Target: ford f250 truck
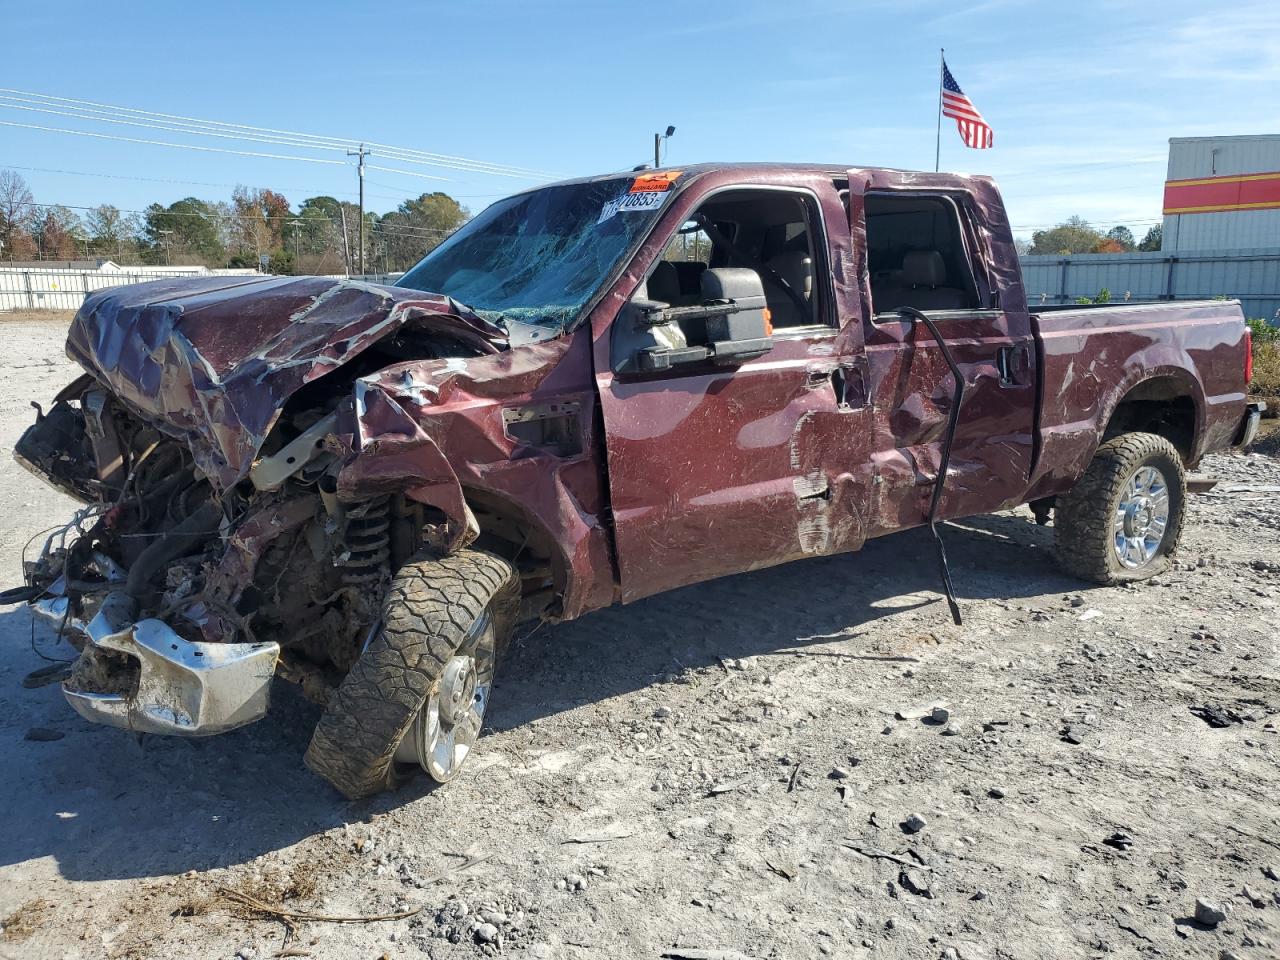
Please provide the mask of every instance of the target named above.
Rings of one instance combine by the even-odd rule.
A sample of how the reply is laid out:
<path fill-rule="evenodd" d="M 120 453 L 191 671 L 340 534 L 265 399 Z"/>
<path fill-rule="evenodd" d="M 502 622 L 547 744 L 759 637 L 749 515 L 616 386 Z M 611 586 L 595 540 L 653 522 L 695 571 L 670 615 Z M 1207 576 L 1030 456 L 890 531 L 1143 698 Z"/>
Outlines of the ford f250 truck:
<path fill-rule="evenodd" d="M 325 705 L 305 762 L 351 798 L 391 788 L 420 768 L 442 783 L 457 775 L 480 734 L 498 660 L 517 622 L 573 619 L 595 609 L 741 571 L 858 549 L 871 537 L 1028 503 L 1038 521 L 1053 522 L 1061 565 L 1077 576 L 1106 585 L 1158 574 L 1177 548 L 1186 508 L 1185 472 L 1207 453 L 1250 441 L 1260 410 L 1246 403 L 1249 334 L 1234 300 L 1029 309 L 1005 209 L 990 178 L 810 165 L 710 165 L 599 176 L 534 189 L 492 204 L 392 285 L 305 276 L 172 279 L 93 293 L 71 323 L 66 350 L 85 369 L 23 435 L 15 456 L 85 505 L 24 570 L 26 585 L 4 595 L 51 618 L 80 651 L 64 695 L 85 718 L 140 732 L 213 735 L 263 717 L 274 674 Z"/>

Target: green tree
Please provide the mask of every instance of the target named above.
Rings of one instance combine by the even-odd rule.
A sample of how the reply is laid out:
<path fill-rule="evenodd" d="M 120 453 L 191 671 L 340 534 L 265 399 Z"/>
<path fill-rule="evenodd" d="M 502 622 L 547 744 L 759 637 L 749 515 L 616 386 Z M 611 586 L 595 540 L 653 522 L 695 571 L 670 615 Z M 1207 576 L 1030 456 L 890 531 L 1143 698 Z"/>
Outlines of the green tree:
<path fill-rule="evenodd" d="M 1161 251 L 1162 247 L 1162 224 L 1156 224 L 1149 228 L 1138 246 L 1138 250 L 1145 252 Z"/>
<path fill-rule="evenodd" d="M 212 266 L 221 266 L 225 261 L 225 251 L 220 229 L 218 212 L 212 204 L 189 196 L 166 207 L 156 204 L 149 205 L 144 215 L 143 237 L 147 246 L 147 260 L 153 263 L 199 263 Z"/>
<path fill-rule="evenodd" d="M 1054 228 L 1033 233 L 1030 253 L 1034 255 L 1054 255 L 1092 252 L 1105 240 L 1104 236 L 1083 218 L 1078 216 L 1072 216 Z"/>
<path fill-rule="evenodd" d="M 1132 252 L 1136 247 L 1136 242 L 1133 233 L 1127 226 L 1118 225 L 1111 228 L 1106 234 L 1106 239 L 1115 243 L 1125 252 Z"/>
<path fill-rule="evenodd" d="M 357 204 L 342 202 L 331 196 L 322 195 L 305 199 L 292 219 L 286 223 L 285 246 L 288 251 L 295 254 L 294 268 L 302 274 L 340 274 L 348 271 L 348 255 L 350 255 L 350 269 L 354 270 L 358 238 L 359 212 Z M 366 233 L 369 233 L 369 219 L 372 215 L 366 214 Z M 346 237 L 344 242 L 343 217 L 346 221 Z M 295 221 L 298 229 L 295 237 Z"/>
<path fill-rule="evenodd" d="M 83 217 L 88 240 L 89 251 L 97 255 L 110 258 L 118 262 L 127 263 L 133 262 L 137 256 L 137 237 L 141 230 L 141 225 L 136 216 L 125 217 L 119 209 L 111 205 L 103 204 L 88 211 Z"/>
<path fill-rule="evenodd" d="M 469 212 L 453 198 L 441 192 L 432 192 L 401 203 L 397 209 L 376 220 L 378 267 L 394 271 L 407 269 L 461 226 L 470 216 Z"/>

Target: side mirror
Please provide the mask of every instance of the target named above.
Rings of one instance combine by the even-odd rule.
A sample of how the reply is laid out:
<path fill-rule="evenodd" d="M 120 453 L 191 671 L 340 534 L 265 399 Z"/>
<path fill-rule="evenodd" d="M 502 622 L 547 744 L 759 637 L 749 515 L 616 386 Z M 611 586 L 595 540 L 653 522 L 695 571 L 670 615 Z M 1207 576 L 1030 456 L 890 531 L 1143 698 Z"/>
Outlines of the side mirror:
<path fill-rule="evenodd" d="M 767 354 L 772 347 L 771 329 L 762 279 L 756 271 L 746 268 L 713 268 L 703 272 L 701 279 L 701 290 L 704 302 L 703 309 L 709 311 L 706 318 L 707 339 L 712 361 L 718 364 L 740 363 Z"/>
<path fill-rule="evenodd" d="M 740 268 L 706 269 L 701 278 L 702 305 L 675 308 L 646 298 L 634 300 L 621 311 L 614 337 L 615 370 L 648 373 L 663 371 L 677 365 L 709 362 L 722 366 L 735 365 L 767 354 L 773 347 L 762 280 L 754 270 Z M 635 342 L 635 331 L 647 330 L 650 343 L 637 345 L 624 359 L 618 357 L 618 343 Z M 653 343 L 663 331 L 669 337 L 674 333 L 683 343 Z"/>

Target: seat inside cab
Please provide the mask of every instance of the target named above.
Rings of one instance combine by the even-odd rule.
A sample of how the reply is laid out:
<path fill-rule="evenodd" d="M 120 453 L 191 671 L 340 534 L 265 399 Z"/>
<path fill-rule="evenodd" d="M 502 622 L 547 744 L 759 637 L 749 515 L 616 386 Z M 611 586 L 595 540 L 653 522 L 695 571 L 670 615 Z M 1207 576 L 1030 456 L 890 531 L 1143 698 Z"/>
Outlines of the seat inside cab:
<path fill-rule="evenodd" d="M 708 268 L 743 267 L 754 270 L 761 278 L 774 329 L 805 327 L 823 322 L 815 280 L 814 215 L 808 202 L 800 195 L 781 191 L 744 189 L 717 194 L 701 206 L 669 244 L 647 279 L 647 298 L 680 307 L 703 303 L 702 275 Z M 689 343 L 699 343 L 697 331 L 688 330 Z"/>
<path fill-rule="evenodd" d="M 877 314 L 891 313 L 905 305 L 924 311 L 972 309 L 977 307 L 979 299 L 955 204 L 943 197 L 878 194 L 868 194 L 865 199 L 866 239 L 873 308 Z"/>

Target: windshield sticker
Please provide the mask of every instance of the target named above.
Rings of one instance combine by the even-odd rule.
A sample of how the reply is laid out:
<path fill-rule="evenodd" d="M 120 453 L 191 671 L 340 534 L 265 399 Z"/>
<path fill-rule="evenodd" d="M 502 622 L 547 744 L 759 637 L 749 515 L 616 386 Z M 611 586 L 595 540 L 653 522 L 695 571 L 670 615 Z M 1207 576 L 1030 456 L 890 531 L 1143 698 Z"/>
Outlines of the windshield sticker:
<path fill-rule="evenodd" d="M 630 189 L 630 193 L 641 193 L 664 192 L 670 190 L 676 180 L 681 176 L 682 170 L 649 173 L 636 177 Z"/>
<path fill-rule="evenodd" d="M 666 194 L 659 192 L 645 192 L 641 193 L 627 193 L 606 203 L 602 208 L 597 224 L 602 223 L 610 219 L 618 213 L 625 213 L 655 210 L 662 206 L 666 198 Z"/>

